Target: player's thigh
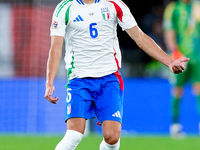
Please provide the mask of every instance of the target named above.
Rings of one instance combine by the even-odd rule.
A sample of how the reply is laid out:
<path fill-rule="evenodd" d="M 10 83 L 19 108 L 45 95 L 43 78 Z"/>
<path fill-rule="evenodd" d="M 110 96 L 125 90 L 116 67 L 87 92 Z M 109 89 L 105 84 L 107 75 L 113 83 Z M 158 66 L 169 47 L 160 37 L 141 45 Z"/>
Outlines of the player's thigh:
<path fill-rule="evenodd" d="M 117 121 L 105 120 L 107 121 L 103 121 L 102 124 L 102 128 L 103 136 L 106 142 L 110 144 L 114 144 L 117 143 L 118 139 L 119 140 L 121 132 L 121 123 Z"/>
<path fill-rule="evenodd" d="M 200 62 L 195 62 L 197 63 L 191 63 L 191 67 L 190 71 L 191 69 L 190 73 L 192 80 L 193 83 L 198 82 L 200 82 Z"/>
<path fill-rule="evenodd" d="M 190 75 L 191 73 L 191 79 L 192 81 L 193 87 L 195 94 L 200 94 L 200 62 L 196 62 L 196 63 L 191 64 L 191 70 Z"/>
<path fill-rule="evenodd" d="M 83 134 L 84 134 L 85 129 L 86 125 L 86 119 L 82 118 L 69 118 L 67 121 L 67 130 L 74 130 Z"/>
<path fill-rule="evenodd" d="M 93 99 L 91 95 L 91 91 L 89 89 L 87 83 L 83 80 L 85 79 L 72 79 L 68 85 L 67 90 L 66 107 L 65 120 L 67 120 L 71 118 L 82 118 L 89 119 L 95 117 L 95 115 L 93 107 Z"/>
<path fill-rule="evenodd" d="M 181 98 L 183 95 L 183 87 L 187 81 L 190 76 L 189 73 L 189 68 L 187 68 L 183 73 L 179 74 L 174 74 L 173 77 L 172 87 L 172 91 L 171 91 L 173 96 L 177 98 Z"/>
<path fill-rule="evenodd" d="M 122 122 L 123 110 L 123 91 L 120 87 L 120 84 L 117 79 L 110 82 L 110 81 L 103 86 L 101 92 L 98 97 L 96 101 L 95 99 L 95 112 L 97 117 L 101 123 L 104 121 L 108 120 L 117 121 L 121 123 Z"/>
<path fill-rule="evenodd" d="M 184 85 L 187 81 L 190 76 L 189 69 L 190 68 L 186 69 L 183 73 L 179 74 L 175 74 L 174 77 L 175 75 L 175 80 L 173 85 L 176 87 L 183 87 Z"/>
<path fill-rule="evenodd" d="M 170 77 L 170 82 L 172 86 L 172 90 L 171 93 L 174 97 L 179 98 L 181 98 L 183 95 L 183 87 L 187 81 L 190 77 L 190 66 L 189 64 L 186 68 L 186 69 L 183 73 L 177 74 L 171 74 Z"/>

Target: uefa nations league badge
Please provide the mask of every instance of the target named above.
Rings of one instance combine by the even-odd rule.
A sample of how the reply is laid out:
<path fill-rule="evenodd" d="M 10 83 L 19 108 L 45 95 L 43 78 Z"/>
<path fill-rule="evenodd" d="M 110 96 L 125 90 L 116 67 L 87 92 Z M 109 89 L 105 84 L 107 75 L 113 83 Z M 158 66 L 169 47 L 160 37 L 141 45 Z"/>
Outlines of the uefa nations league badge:
<path fill-rule="evenodd" d="M 52 29 L 53 29 L 57 30 L 58 28 L 58 22 L 57 21 L 53 21 L 52 25 Z"/>
<path fill-rule="evenodd" d="M 101 11 L 103 19 L 107 21 L 107 19 L 108 21 L 110 17 L 110 13 L 108 7 L 104 7 L 106 8 L 101 8 Z"/>

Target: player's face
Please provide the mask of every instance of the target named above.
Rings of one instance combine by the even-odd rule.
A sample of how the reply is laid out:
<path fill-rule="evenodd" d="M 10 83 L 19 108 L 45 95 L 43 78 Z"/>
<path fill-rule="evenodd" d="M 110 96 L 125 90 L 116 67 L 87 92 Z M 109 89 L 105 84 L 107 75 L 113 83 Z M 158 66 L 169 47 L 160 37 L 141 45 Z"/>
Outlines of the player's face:
<path fill-rule="evenodd" d="M 189 3 L 193 0 L 180 0 L 185 3 Z"/>

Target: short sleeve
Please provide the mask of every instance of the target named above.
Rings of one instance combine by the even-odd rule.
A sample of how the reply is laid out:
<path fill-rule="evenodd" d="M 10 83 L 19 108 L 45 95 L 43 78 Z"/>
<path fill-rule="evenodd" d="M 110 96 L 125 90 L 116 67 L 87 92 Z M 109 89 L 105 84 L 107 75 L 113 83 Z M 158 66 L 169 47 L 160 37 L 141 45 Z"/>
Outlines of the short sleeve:
<path fill-rule="evenodd" d="M 200 23 L 200 2 L 196 1 L 194 3 L 193 1 L 192 11 L 192 15 L 195 21 L 195 22 Z"/>
<path fill-rule="evenodd" d="M 65 17 L 66 9 L 68 8 L 62 6 L 64 6 L 63 2 L 62 1 L 61 3 L 59 3 L 54 11 L 52 19 L 52 21 L 50 29 L 50 35 L 52 36 L 54 35 L 59 36 L 63 36 L 64 38 L 65 34 L 65 27 L 66 29 L 65 21 Z"/>
<path fill-rule="evenodd" d="M 111 4 L 112 2 L 115 8 L 118 20 L 118 23 L 119 25 L 122 29 L 123 30 L 129 29 L 137 25 L 137 23 L 135 19 L 131 13 L 129 9 L 125 3 L 120 0 L 114 0 L 109 2 L 111 2 Z"/>

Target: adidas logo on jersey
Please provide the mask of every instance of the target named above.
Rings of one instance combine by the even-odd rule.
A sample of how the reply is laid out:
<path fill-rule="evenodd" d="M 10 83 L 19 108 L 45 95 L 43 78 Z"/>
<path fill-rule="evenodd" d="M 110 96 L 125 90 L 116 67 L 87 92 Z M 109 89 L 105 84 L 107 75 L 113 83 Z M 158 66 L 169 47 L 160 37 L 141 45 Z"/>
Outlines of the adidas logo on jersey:
<path fill-rule="evenodd" d="M 77 22 L 84 21 L 79 14 L 78 17 L 76 17 L 73 21 L 73 22 Z"/>
<path fill-rule="evenodd" d="M 116 117 L 122 118 L 121 117 L 120 112 L 118 111 L 116 112 L 111 116 Z"/>

